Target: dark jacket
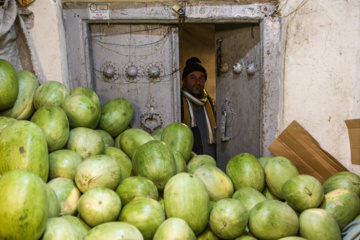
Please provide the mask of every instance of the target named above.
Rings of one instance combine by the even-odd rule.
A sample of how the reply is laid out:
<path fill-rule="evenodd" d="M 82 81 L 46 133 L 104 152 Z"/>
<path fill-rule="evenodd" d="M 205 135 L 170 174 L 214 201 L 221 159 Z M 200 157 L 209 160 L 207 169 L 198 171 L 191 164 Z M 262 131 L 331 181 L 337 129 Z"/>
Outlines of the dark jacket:
<path fill-rule="evenodd" d="M 201 134 L 199 129 L 198 126 L 194 126 L 196 127 L 190 127 L 193 133 L 194 138 L 194 142 L 192 151 L 197 154 L 200 155 L 200 154 L 204 154 L 204 147 L 203 147 Z M 216 110 L 215 106 L 214 101 L 211 97 L 208 97 L 212 110 L 213 110 L 215 119 L 216 119 Z M 184 119 L 184 114 L 183 101 L 181 101 L 181 119 L 182 123 Z M 216 144 L 213 144 L 215 149 L 216 149 Z M 216 159 L 216 153 L 214 157 L 214 159 Z"/>

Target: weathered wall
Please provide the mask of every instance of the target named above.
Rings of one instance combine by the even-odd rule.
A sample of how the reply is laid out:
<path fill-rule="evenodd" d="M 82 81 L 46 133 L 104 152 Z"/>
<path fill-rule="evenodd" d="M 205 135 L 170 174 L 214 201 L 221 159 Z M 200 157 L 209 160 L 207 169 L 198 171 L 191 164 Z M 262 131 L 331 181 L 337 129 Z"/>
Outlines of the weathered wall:
<path fill-rule="evenodd" d="M 286 36 L 285 49 L 283 128 L 295 120 L 299 122 L 320 144 L 323 148 L 331 154 L 350 170 L 360 174 L 360 165 L 351 165 L 350 156 L 350 148 L 347 128 L 344 121 L 348 119 L 360 118 L 360 106 L 359 51 L 360 29 L 359 23 L 360 4 L 359 0 L 334 0 L 330 1 L 314 0 L 307 1 L 302 7 L 296 10 L 300 2 L 296 0 L 289 0 L 282 6 L 283 24 L 283 32 Z"/>
<path fill-rule="evenodd" d="M 360 118 L 360 77 L 359 73 L 360 59 L 359 49 L 360 33 L 360 22 L 359 18 L 360 8 L 359 0 L 334 0 L 330 1 L 316 0 L 305 0 L 301 2 L 297 0 L 283 0 L 280 5 L 282 16 L 284 42 L 285 46 L 284 59 L 284 95 L 282 131 L 294 120 L 298 121 L 320 144 L 323 148 L 331 154 L 350 170 L 360 175 L 360 165 L 351 165 L 350 156 L 350 148 L 347 129 L 344 120 Z M 45 74 L 50 79 L 67 82 L 66 59 L 66 53 L 64 43 L 64 31 L 61 24 L 60 9 L 60 4 L 51 0 L 36 0 L 29 8 L 35 15 L 35 27 L 31 31 Z M 239 1 L 239 3 L 248 3 L 253 1 Z M 297 10 L 300 3 L 306 3 Z M 269 1 L 256 1 L 260 2 L 271 2 Z"/>
<path fill-rule="evenodd" d="M 32 37 L 35 46 L 45 75 L 48 81 L 53 80 L 67 84 L 68 80 L 66 54 L 65 36 L 62 19 L 61 4 L 59 1 L 53 0 L 36 0 L 27 8 L 34 13 L 35 19 L 35 26 L 29 31 Z"/>

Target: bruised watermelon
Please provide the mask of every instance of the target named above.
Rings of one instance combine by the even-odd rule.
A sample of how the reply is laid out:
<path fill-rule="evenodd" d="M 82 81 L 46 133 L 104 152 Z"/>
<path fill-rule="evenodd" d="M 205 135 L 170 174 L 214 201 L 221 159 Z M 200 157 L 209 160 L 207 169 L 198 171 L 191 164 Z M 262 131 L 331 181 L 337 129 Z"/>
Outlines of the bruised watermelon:
<path fill-rule="evenodd" d="M 77 213 L 77 207 L 79 199 L 81 194 L 79 190 L 76 186 L 73 180 L 66 178 L 55 178 L 46 183 L 54 190 L 60 204 L 60 216 L 65 215 L 76 215 Z"/>
<path fill-rule="evenodd" d="M 85 159 L 78 165 L 75 176 L 75 181 L 76 185 L 83 194 L 90 189 L 98 187 L 105 187 L 110 189 L 115 190 L 119 183 L 121 178 L 121 169 L 119 164 L 116 159 L 110 156 L 102 154 L 98 154 Z"/>
<path fill-rule="evenodd" d="M 0 133 L 0 174 L 3 174 L 8 171 L 15 169 L 25 169 L 33 172 L 37 174 L 46 182 L 48 178 L 49 170 L 48 149 L 45 135 L 40 127 L 33 123 L 27 120 L 19 120 L 4 128 Z"/>

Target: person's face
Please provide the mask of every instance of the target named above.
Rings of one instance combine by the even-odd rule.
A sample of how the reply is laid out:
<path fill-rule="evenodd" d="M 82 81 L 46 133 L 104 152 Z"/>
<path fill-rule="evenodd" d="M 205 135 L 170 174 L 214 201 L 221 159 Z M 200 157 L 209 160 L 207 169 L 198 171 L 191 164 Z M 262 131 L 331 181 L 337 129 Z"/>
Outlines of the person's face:
<path fill-rule="evenodd" d="M 201 96 L 202 95 L 205 83 L 205 76 L 203 72 L 198 71 L 194 71 L 187 75 L 187 76 L 184 80 L 183 85 L 189 93 L 197 97 Z"/>

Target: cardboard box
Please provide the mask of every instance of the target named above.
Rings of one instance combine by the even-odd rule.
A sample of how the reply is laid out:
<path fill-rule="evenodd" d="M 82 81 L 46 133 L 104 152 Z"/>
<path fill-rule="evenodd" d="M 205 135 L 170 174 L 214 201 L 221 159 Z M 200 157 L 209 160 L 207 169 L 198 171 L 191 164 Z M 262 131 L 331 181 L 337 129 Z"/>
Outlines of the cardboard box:
<path fill-rule="evenodd" d="M 345 122 L 348 129 L 348 133 L 349 137 L 351 152 L 351 160 L 352 164 L 355 164 L 360 165 L 360 119 L 354 119 L 350 120 L 346 120 Z"/>
<path fill-rule="evenodd" d="M 300 124 L 295 121 L 293 121 L 268 148 L 270 152 L 276 156 L 284 156 L 293 162 L 301 174 L 308 174 L 318 179 L 322 183 L 324 183 L 326 179 L 338 172 L 344 171 L 348 171 L 345 167 L 326 151 L 321 148 L 319 144 Z"/>

